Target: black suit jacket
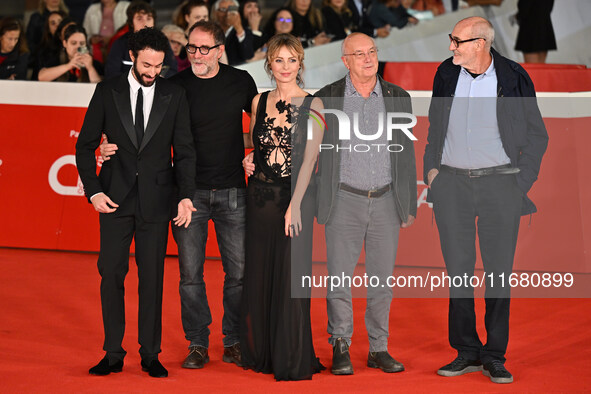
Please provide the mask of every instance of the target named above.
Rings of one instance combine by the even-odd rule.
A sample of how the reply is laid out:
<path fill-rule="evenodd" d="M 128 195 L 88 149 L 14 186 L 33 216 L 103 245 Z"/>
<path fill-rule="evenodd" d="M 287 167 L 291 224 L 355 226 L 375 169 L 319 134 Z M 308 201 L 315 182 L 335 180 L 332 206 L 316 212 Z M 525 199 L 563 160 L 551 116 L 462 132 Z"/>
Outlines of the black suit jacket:
<path fill-rule="evenodd" d="M 362 14 L 360 15 L 358 10 L 353 0 L 348 0 L 348 6 L 352 13 L 352 31 L 357 32 L 361 32 L 374 38 L 374 27 L 369 20 L 368 16 L 369 14 L 369 7 L 371 3 L 371 0 L 362 0 Z"/>
<path fill-rule="evenodd" d="M 156 81 L 153 104 L 141 146 L 138 146 L 132 115 L 128 74 L 124 74 L 118 77 L 106 80 L 98 84 L 90 103 L 76 145 L 76 161 L 79 173 L 87 198 L 102 191 L 117 204 L 121 204 L 137 182 L 138 196 L 144 219 L 148 221 L 169 221 L 173 207 L 175 179 L 179 189 L 179 200 L 185 198 L 193 198 L 196 161 L 193 139 L 190 129 L 189 109 L 184 90 L 180 86 L 159 77 Z M 108 161 L 104 162 L 97 177 L 95 151 L 100 142 L 102 132 L 107 135 L 109 142 L 117 144 L 118 150 Z M 174 168 L 172 164 L 171 146 L 174 153 Z"/>

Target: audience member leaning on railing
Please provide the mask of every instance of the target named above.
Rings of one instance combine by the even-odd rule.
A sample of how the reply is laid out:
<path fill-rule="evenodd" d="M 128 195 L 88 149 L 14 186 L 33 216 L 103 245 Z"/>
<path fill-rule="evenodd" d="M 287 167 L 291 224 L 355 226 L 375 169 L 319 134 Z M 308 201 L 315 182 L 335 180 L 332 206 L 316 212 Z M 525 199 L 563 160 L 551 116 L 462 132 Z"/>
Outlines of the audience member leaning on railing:
<path fill-rule="evenodd" d="M 58 29 L 64 19 L 69 17 L 66 13 L 60 10 L 49 12 L 43 28 L 42 38 L 37 48 L 36 53 L 31 53 L 31 56 L 29 64 L 33 71 L 32 70 L 31 80 L 38 80 L 39 64 L 39 59 L 47 57 L 49 53 L 59 52 L 62 46 L 59 36 L 62 33 Z"/>
<path fill-rule="evenodd" d="M 65 14 L 68 14 L 68 9 L 63 0 L 39 0 L 38 10 L 32 14 L 29 20 L 26 31 L 27 43 L 30 49 L 31 53 L 36 54 L 38 45 L 41 41 L 43 32 L 43 27 L 48 16 L 51 11 L 61 11 Z"/>
<path fill-rule="evenodd" d="M 369 19 L 371 23 L 375 28 L 379 28 L 383 26 L 388 25 L 392 27 L 396 27 L 400 29 L 404 27 L 408 24 L 417 24 L 418 20 L 410 15 L 407 11 L 405 6 L 401 3 L 407 3 L 400 0 L 373 0 L 372 4 L 369 10 Z"/>
<path fill-rule="evenodd" d="M 83 27 L 75 24 L 67 27 L 64 33 L 63 50 L 56 56 L 51 59 L 47 59 L 47 63 L 42 65 L 39 74 L 39 81 L 46 81 L 77 82 L 91 82 L 96 83 L 100 81 L 101 77 L 97 68 L 101 69 L 100 63 L 96 62 L 89 53 L 86 45 L 87 41 L 87 36 Z"/>
<path fill-rule="evenodd" d="M 262 46 L 256 48 L 254 57 L 246 61 L 251 62 L 265 59 L 266 57 L 268 42 L 270 38 L 277 34 L 291 34 L 294 27 L 292 10 L 283 7 L 274 11 L 267 22 L 263 31 L 262 38 Z"/>
<path fill-rule="evenodd" d="M 325 29 L 327 36 L 333 40 L 341 40 L 346 38 L 352 31 L 353 24 L 352 13 L 347 4 L 347 0 L 323 0 L 322 5 L 323 5 L 322 12 L 325 22 Z"/>
<path fill-rule="evenodd" d="M 262 29 L 262 16 L 260 6 L 257 0 L 240 0 L 239 14 L 241 15 L 242 24 L 246 29 L 250 30 L 253 36 L 253 49 L 256 50 L 264 45 Z"/>
<path fill-rule="evenodd" d="M 22 80 L 26 79 L 28 61 L 29 55 L 21 23 L 16 19 L 7 17 L 0 20 L 0 79 Z"/>
<path fill-rule="evenodd" d="M 294 28 L 292 34 L 299 38 L 305 48 L 308 47 L 322 45 L 331 41 L 324 31 L 324 23 L 321 11 L 313 5 L 311 0 L 289 0 L 287 7 L 291 9 L 294 20 Z"/>

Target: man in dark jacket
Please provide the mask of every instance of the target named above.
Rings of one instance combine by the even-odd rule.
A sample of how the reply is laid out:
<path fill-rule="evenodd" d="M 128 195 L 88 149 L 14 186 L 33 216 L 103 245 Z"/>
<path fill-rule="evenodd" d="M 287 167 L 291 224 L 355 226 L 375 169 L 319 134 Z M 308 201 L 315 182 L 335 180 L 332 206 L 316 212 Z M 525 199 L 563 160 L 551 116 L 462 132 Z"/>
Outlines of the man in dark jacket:
<path fill-rule="evenodd" d="M 128 44 L 129 37 L 132 32 L 136 32 L 146 27 L 155 27 L 156 11 L 147 3 L 140 0 L 136 0 L 131 3 L 127 9 L 127 23 L 130 31 L 114 41 L 106 60 L 104 73 L 106 78 L 127 73 L 131 67 L 132 63 L 129 53 Z M 164 62 L 160 76 L 168 78 L 177 73 L 178 67 L 176 59 L 169 45 L 165 52 Z"/>
<path fill-rule="evenodd" d="M 509 325 L 510 290 L 506 280 L 511 275 L 521 214 L 535 213 L 535 207 L 526 195 L 537 177 L 543 155 L 547 146 L 548 136 L 537 105 L 532 81 L 522 67 L 498 54 L 491 46 L 494 39 L 494 29 L 488 20 L 478 17 L 471 17 L 458 22 L 450 36 L 450 48 L 454 56 L 440 64 L 434 80 L 433 97 L 429 112 L 429 135 L 424 157 L 424 179 L 430 189 L 428 200 L 432 201 L 446 267 L 450 277 L 473 277 L 476 257 L 475 242 L 477 225 L 482 259 L 487 280 L 485 325 L 487 332 L 487 343 L 483 346 L 476 331 L 472 280 L 450 288 L 449 319 L 449 343 L 458 353 L 457 358 L 437 371 L 441 376 L 455 376 L 482 370 L 494 383 L 512 383 L 513 377 L 504 367 Z"/>
<path fill-rule="evenodd" d="M 323 99 L 327 123 L 319 160 L 318 205 L 318 223 L 325 224 L 328 274 L 332 278 L 352 278 L 363 245 L 365 244 L 366 256 L 365 266 L 367 275 L 378 280 L 367 287 L 366 326 L 369 338 L 368 366 L 387 372 L 401 372 L 405 367 L 389 355 L 387 349 L 389 326 L 389 315 L 392 292 L 385 280 L 393 271 L 400 227 L 409 227 L 415 220 L 417 208 L 417 187 L 413 137 L 409 130 L 396 129 L 386 133 L 383 121 L 386 113 L 411 114 L 410 95 L 399 87 L 382 80 L 377 74 L 378 61 L 375 41 L 363 33 L 352 33 L 343 42 L 343 62 L 350 72 L 346 77 L 321 89 L 316 95 Z M 327 288 L 327 302 L 329 342 L 333 347 L 332 373 L 338 375 L 354 374 L 348 349 L 353 331 L 352 296 L 349 284 Z M 357 122 L 352 131 L 347 127 L 351 122 Z M 351 121 L 342 125 L 344 117 Z M 347 131 L 351 138 L 343 138 Z M 407 119 L 396 123 L 408 123 Z"/>
<path fill-rule="evenodd" d="M 121 372 L 126 351 L 121 347 L 125 329 L 124 281 L 129 267 L 129 252 L 131 241 L 135 239 L 135 258 L 138 269 L 138 341 L 140 345 L 141 367 L 153 377 L 167 377 L 168 372 L 159 361 L 162 327 L 162 303 L 164 264 L 168 235 L 168 226 L 175 200 L 175 180 L 178 187 L 178 214 L 173 220 L 176 226 L 189 225 L 194 208 L 191 199 L 195 191 L 195 171 L 196 155 L 190 128 L 189 108 L 184 90 L 177 85 L 158 76 L 163 63 L 165 50 L 170 47 L 167 38 L 158 30 L 147 28 L 130 35 L 129 48 L 134 62 L 132 70 L 118 78 L 108 79 L 98 84 L 89 105 L 76 146 L 76 163 L 86 196 L 100 215 L 100 250 L 97 264 L 101 278 L 101 300 L 105 338 L 104 343 L 105 357 L 88 372 L 94 375 L 107 375 L 113 372 Z M 117 152 L 104 162 L 97 177 L 95 152 L 103 132 L 107 135 L 109 141 L 118 147 Z"/>

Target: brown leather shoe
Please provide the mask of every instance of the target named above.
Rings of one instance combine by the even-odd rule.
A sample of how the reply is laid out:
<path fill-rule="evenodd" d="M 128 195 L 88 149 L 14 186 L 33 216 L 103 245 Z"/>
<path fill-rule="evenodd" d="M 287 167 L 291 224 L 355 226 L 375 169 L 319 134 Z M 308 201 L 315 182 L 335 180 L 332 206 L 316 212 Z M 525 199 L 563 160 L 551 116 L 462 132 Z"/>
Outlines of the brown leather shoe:
<path fill-rule="evenodd" d="M 199 369 L 203 368 L 205 364 L 209 362 L 208 349 L 202 346 L 196 345 L 188 347 L 190 351 L 185 359 L 182 365 L 183 368 L 195 369 Z"/>
<path fill-rule="evenodd" d="M 240 344 L 238 343 L 228 347 L 224 347 L 223 360 L 224 362 L 231 363 L 235 363 L 237 366 L 242 367 L 241 354 Z"/>
<path fill-rule="evenodd" d="M 388 351 L 383 351 L 381 352 L 369 352 L 367 366 L 371 368 L 379 368 L 384 372 L 391 373 L 404 371 L 404 367 L 403 364 L 397 361 L 389 355 Z"/>

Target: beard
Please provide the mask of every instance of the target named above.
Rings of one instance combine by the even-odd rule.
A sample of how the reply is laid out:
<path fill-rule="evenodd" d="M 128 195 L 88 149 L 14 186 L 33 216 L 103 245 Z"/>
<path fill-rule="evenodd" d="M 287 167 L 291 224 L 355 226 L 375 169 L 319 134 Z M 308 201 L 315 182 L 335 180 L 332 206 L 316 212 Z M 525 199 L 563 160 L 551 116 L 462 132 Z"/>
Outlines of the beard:
<path fill-rule="evenodd" d="M 133 68 L 133 72 L 136 78 L 136 79 L 140 84 L 141 85 L 145 87 L 149 87 L 153 85 L 155 83 L 156 79 L 152 80 L 153 81 L 147 82 L 144 78 L 144 77 L 151 78 L 150 76 L 146 74 L 142 74 L 138 71 L 136 62 L 134 62 L 132 68 Z"/>
<path fill-rule="evenodd" d="M 212 67 L 205 63 L 191 63 L 191 67 L 194 74 L 199 77 L 199 76 L 203 76 L 207 75 L 212 71 Z"/>

